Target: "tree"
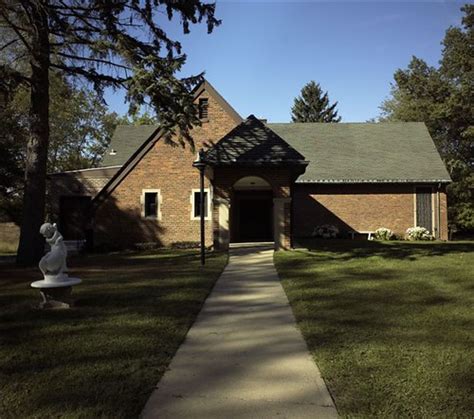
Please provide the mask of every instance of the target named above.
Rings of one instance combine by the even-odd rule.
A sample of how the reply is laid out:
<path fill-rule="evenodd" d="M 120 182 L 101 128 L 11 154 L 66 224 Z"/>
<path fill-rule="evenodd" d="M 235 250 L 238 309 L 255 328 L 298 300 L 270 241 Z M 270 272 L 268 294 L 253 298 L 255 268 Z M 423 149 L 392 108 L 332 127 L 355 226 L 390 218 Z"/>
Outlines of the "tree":
<path fill-rule="evenodd" d="M 454 182 L 448 186 L 449 212 L 449 222 L 459 230 L 466 231 L 474 231 L 474 170 L 474 29 L 474 5 L 467 5 L 461 8 L 465 15 L 462 20 L 463 27 L 451 27 L 447 30 L 443 42 L 442 56 L 439 68 L 428 66 L 421 58 L 413 57 L 406 70 L 396 70 L 394 77 L 395 82 L 392 86 L 391 97 L 384 101 L 381 106 L 382 114 L 379 120 L 400 121 L 421 121 L 425 122 Z"/>
<path fill-rule="evenodd" d="M 38 232 L 44 217 L 47 159 L 50 135 L 50 102 L 49 91 L 50 73 L 54 71 L 66 77 L 79 77 L 92 84 L 96 91 L 101 95 L 106 87 L 125 88 L 132 112 L 145 103 L 153 107 L 160 116 L 160 122 L 169 142 L 175 137 L 180 144 L 192 143 L 191 128 L 200 123 L 190 90 L 201 80 L 202 75 L 178 79 L 175 74 L 181 69 L 186 57 L 181 50 L 181 45 L 169 37 L 157 22 L 165 16 L 170 20 L 177 14 L 181 19 L 183 30 L 187 34 L 190 24 L 200 23 L 205 19 L 209 33 L 221 22 L 214 17 L 215 5 L 193 0 L 184 1 L 166 0 L 91 0 L 87 1 L 75 0 L 0 0 L 0 25 L 8 29 L 12 36 L 4 39 L 0 47 L 3 56 L 12 56 L 0 64 L 0 79 L 20 83 L 28 88 L 30 93 L 29 134 L 26 155 L 26 169 L 23 214 L 17 263 L 25 265 L 35 263 L 43 254 L 43 241 Z"/>
<path fill-rule="evenodd" d="M 73 86 L 56 74 L 51 74 L 50 79 L 50 105 L 53 116 L 51 123 L 47 169 L 48 173 L 92 167 L 97 166 L 109 143 L 116 125 L 117 115 L 108 111 L 105 105 L 92 90 Z M 21 85 L 14 88 L 10 87 L 8 94 L 0 96 L 4 97 L 0 111 L 0 218 L 20 224 L 21 206 L 24 184 L 24 169 L 27 139 L 29 99 L 28 90 Z"/>
<path fill-rule="evenodd" d="M 292 108 L 292 122 L 340 122 L 342 118 L 337 116 L 338 112 L 336 109 L 338 102 L 336 102 L 331 106 L 329 101 L 328 92 L 324 93 L 323 92 L 319 84 L 316 84 L 313 80 L 304 86 L 301 91 L 301 96 L 294 99 L 294 105 Z"/>
<path fill-rule="evenodd" d="M 126 115 L 120 116 L 116 115 L 115 125 L 133 125 L 137 126 L 144 125 L 155 125 L 159 123 L 159 118 L 156 116 L 154 116 L 147 111 L 141 113 L 135 113 L 131 115 Z"/>
<path fill-rule="evenodd" d="M 1 100 L 0 109 L 0 220 L 14 221 L 19 222 L 18 215 L 21 208 L 21 204 L 19 199 L 23 185 L 23 172 L 26 138 L 26 133 L 21 122 L 23 115 L 17 111 L 11 100 L 10 96 L 7 92 L 0 90 L 0 96 Z M 14 89 L 11 85 L 9 89 Z"/>
<path fill-rule="evenodd" d="M 48 173 L 93 167 L 98 164 L 109 143 L 115 127 L 110 121 L 117 118 L 116 113 L 109 113 L 107 107 L 94 91 L 92 91 L 85 86 L 75 86 L 57 73 L 51 72 L 50 77 L 50 112 L 52 116 L 50 120 L 50 132 L 47 167 Z M 26 121 L 28 117 L 28 110 L 30 106 L 30 98 L 28 88 L 21 87 L 15 91 L 11 106 Z"/>

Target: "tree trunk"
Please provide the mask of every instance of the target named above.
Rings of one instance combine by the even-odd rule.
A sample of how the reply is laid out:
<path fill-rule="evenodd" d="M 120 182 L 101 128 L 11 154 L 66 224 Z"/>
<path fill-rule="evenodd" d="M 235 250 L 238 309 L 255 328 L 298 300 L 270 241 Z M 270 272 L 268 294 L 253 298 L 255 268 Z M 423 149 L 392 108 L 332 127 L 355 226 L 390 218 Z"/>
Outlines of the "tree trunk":
<path fill-rule="evenodd" d="M 45 211 L 46 178 L 49 135 L 49 74 L 50 54 L 48 21 L 45 9 L 39 2 L 32 2 L 30 11 L 34 24 L 32 30 L 32 54 L 30 62 L 31 70 L 30 136 L 27 144 L 24 195 L 20 239 L 17 257 L 17 264 L 27 266 L 37 263 L 44 253 L 44 239 L 39 233 L 39 228 L 44 221 Z"/>

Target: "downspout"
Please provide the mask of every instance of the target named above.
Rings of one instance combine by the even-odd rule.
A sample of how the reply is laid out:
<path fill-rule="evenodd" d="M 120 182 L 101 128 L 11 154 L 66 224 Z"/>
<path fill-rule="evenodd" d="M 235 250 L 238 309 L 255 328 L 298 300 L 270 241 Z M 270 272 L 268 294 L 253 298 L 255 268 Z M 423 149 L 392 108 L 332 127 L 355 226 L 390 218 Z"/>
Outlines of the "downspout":
<path fill-rule="evenodd" d="M 293 249 L 294 245 L 294 227 L 293 223 L 294 219 L 294 186 L 295 182 L 293 180 L 290 186 L 290 237 L 290 249 Z"/>
<path fill-rule="evenodd" d="M 437 205 L 438 215 L 437 219 L 438 223 L 438 237 L 437 237 L 440 241 L 441 237 L 441 218 L 440 199 L 440 195 L 441 183 L 438 184 L 437 193 Z"/>

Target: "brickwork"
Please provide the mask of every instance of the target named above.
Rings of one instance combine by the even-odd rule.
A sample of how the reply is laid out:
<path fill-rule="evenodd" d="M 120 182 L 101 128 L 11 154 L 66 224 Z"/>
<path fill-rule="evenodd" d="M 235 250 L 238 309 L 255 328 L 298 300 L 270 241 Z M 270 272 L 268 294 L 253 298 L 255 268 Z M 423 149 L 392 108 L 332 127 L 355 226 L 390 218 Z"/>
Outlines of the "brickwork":
<path fill-rule="evenodd" d="M 50 208 L 49 209 L 54 219 L 59 219 L 59 204 L 61 196 L 89 196 L 93 199 L 118 170 L 118 167 L 102 168 L 90 169 L 79 171 L 73 171 L 50 175 L 48 179 L 48 192 Z"/>
<path fill-rule="evenodd" d="M 232 207 L 233 203 L 233 186 L 240 178 L 248 176 L 256 176 L 265 180 L 272 186 L 273 198 L 290 198 L 291 192 L 291 186 L 293 177 L 291 171 L 286 168 L 242 168 L 229 167 L 225 168 L 216 168 L 214 171 L 214 195 L 215 199 L 227 199 Z M 282 229 L 284 237 L 282 243 L 283 248 L 290 248 L 291 244 L 291 227 L 290 204 L 285 204 L 283 208 L 283 225 L 278 228 Z M 218 238 L 217 230 L 219 229 L 219 215 L 217 211 L 214 214 L 214 218 L 213 222 L 215 231 L 215 238 Z M 233 223 L 233 212 L 231 207 L 230 216 L 230 222 L 231 228 Z"/>
<path fill-rule="evenodd" d="M 403 235 L 407 228 L 415 226 L 415 204 L 414 185 L 410 184 L 334 185 L 308 184 L 298 184 L 294 186 L 293 200 L 294 213 L 293 217 L 294 227 L 293 234 L 297 237 L 305 237 L 310 236 L 315 226 L 323 224 L 334 224 L 342 231 L 373 231 L 380 227 L 389 228 L 399 235 Z M 446 200 L 445 191 L 440 191 L 441 225 L 441 239 L 447 240 L 447 223 Z M 433 208 L 436 216 L 437 204 L 435 199 Z"/>
<path fill-rule="evenodd" d="M 439 191 L 439 212 L 440 224 L 439 222 L 440 230 L 440 240 L 448 240 L 449 235 L 448 228 L 448 218 L 447 201 L 446 188 L 444 185 Z"/>
<path fill-rule="evenodd" d="M 191 152 L 189 146 L 185 148 L 170 146 L 160 139 L 98 208 L 95 217 L 95 244 L 110 243 L 120 247 L 139 242 L 155 242 L 166 245 L 178 242 L 198 242 L 200 238 L 200 220 L 191 220 L 192 207 L 191 198 L 192 189 L 199 189 L 199 171 L 192 166 L 197 154 Z M 211 95 L 204 91 L 196 100 L 208 97 L 208 122 L 203 122 L 202 127 L 196 127 L 192 133 L 195 143 L 196 150 L 211 142 L 215 142 L 236 126 L 236 122 Z M 140 198 L 143 189 L 159 189 L 161 194 L 161 220 L 142 219 Z M 209 219 L 206 223 L 206 244 L 211 245 L 213 241 L 212 223 Z M 210 180 L 206 178 L 205 187 L 210 187 Z"/>
<path fill-rule="evenodd" d="M 13 245 L 17 245 L 19 240 L 20 232 L 20 227 L 14 223 L 10 222 L 0 222 L 0 242 L 9 244 Z"/>

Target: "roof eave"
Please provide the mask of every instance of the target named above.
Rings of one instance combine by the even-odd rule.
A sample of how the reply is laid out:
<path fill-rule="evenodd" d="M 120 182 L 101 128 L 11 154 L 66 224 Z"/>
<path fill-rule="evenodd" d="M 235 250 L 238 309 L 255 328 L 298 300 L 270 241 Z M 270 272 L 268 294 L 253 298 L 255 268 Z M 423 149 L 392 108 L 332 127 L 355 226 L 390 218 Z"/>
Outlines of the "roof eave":
<path fill-rule="evenodd" d="M 308 161 L 294 160 L 284 160 L 282 161 L 246 161 L 224 162 L 215 162 L 209 161 L 205 162 L 210 166 L 215 167 L 273 167 L 289 167 L 302 166 L 306 166 L 310 163 Z"/>
<path fill-rule="evenodd" d="M 382 184 L 385 183 L 430 183 L 428 184 L 439 183 L 448 184 L 452 182 L 452 180 L 442 179 L 319 179 L 311 180 L 305 179 L 301 179 L 296 181 L 296 183 L 323 184 L 356 184 L 365 183 L 363 184 L 372 183 Z"/>

